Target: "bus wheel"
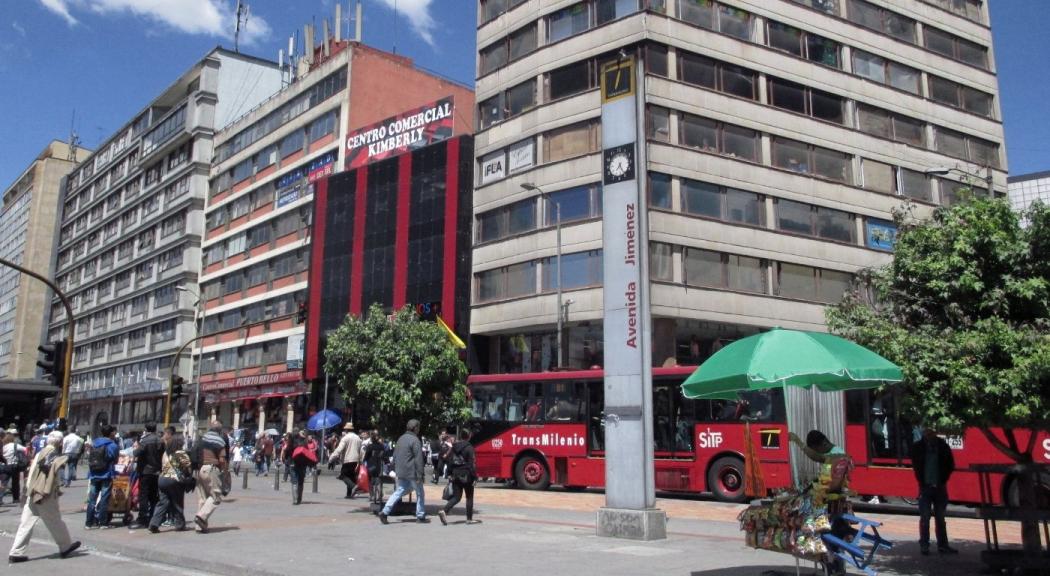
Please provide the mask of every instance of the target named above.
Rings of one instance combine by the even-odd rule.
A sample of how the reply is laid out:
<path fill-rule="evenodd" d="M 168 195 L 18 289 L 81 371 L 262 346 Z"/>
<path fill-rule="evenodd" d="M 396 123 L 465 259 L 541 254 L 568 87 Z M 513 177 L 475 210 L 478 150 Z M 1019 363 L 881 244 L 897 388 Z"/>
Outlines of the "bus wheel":
<path fill-rule="evenodd" d="M 1046 508 L 1050 507 L 1050 473 L 1040 471 L 1035 488 L 1036 496 L 1036 508 Z M 1020 492 L 1018 479 L 1014 475 L 1010 475 L 1004 481 L 1005 487 L 1003 497 L 1004 502 L 1007 506 L 1014 507 L 1019 507 L 1021 504 Z"/>
<path fill-rule="evenodd" d="M 707 485 L 717 500 L 728 502 L 741 502 L 745 500 L 744 489 L 744 463 L 738 458 L 728 456 L 720 458 L 713 463 L 708 472 Z"/>
<path fill-rule="evenodd" d="M 550 478 L 549 473 L 543 461 L 533 456 L 522 456 L 517 463 L 515 467 L 515 480 L 519 487 L 530 490 L 544 490 L 548 488 L 550 483 Z"/>

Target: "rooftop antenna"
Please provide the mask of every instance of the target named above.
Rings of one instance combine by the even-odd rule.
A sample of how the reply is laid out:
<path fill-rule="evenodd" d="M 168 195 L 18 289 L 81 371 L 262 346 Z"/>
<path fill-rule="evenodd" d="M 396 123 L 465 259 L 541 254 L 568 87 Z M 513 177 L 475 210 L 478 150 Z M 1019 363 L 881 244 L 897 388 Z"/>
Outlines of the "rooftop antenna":
<path fill-rule="evenodd" d="M 355 40 L 360 43 L 363 42 L 362 34 L 363 18 L 363 4 L 361 0 L 358 0 L 356 5 L 355 26 Z"/>
<path fill-rule="evenodd" d="M 72 114 L 69 141 L 69 153 L 68 160 L 72 162 L 76 162 L 77 154 L 77 149 L 80 141 L 75 128 L 75 107 Z"/>
<path fill-rule="evenodd" d="M 393 25 L 394 33 L 394 39 L 392 51 L 396 56 L 397 50 L 396 46 L 397 42 L 397 38 L 398 16 L 399 16 L 397 0 L 394 0 L 394 27 Z"/>
<path fill-rule="evenodd" d="M 235 42 L 235 52 L 239 52 L 239 38 L 241 30 L 246 27 L 249 15 L 250 9 L 248 5 L 242 2 L 242 0 L 238 0 L 237 4 L 236 13 Z"/>

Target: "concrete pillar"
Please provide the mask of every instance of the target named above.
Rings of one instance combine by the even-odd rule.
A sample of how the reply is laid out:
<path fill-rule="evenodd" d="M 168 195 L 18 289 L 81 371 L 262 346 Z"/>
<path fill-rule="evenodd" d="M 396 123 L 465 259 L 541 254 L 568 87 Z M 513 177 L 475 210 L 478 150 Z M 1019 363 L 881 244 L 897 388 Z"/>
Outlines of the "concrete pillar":
<path fill-rule="evenodd" d="M 240 404 L 236 401 L 232 401 L 232 428 L 236 430 L 240 427 Z"/>
<path fill-rule="evenodd" d="M 286 400 L 286 432 L 291 432 L 293 428 L 294 418 L 294 403 L 290 400 Z"/>
<path fill-rule="evenodd" d="M 259 400 L 257 405 L 258 417 L 258 434 L 262 434 L 265 429 L 266 422 L 265 403 L 263 400 Z"/>
<path fill-rule="evenodd" d="M 214 403 L 210 405 L 209 414 L 209 424 L 213 422 L 218 420 L 218 403 Z"/>

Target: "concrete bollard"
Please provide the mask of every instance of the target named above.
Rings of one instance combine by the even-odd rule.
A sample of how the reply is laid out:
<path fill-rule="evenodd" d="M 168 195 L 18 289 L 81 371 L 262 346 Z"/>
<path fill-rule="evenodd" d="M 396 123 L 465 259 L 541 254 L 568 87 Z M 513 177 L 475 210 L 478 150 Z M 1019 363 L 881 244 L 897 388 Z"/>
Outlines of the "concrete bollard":
<path fill-rule="evenodd" d="M 274 484 L 273 489 L 276 491 L 280 490 L 280 476 L 281 472 L 280 468 L 280 464 L 275 465 Z"/>
<path fill-rule="evenodd" d="M 248 490 L 248 485 L 249 471 L 246 467 L 243 472 L 242 487 L 242 489 Z"/>
<path fill-rule="evenodd" d="M 318 479 L 320 474 L 318 469 L 314 468 L 313 472 L 312 489 L 312 493 L 318 493 Z"/>

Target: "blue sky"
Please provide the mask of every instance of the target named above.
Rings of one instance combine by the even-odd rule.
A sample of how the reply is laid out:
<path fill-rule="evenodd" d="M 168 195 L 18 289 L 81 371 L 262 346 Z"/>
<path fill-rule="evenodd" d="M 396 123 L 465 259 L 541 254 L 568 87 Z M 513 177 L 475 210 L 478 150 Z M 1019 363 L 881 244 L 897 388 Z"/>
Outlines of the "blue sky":
<path fill-rule="evenodd" d="M 234 0 L 7 0 L 0 18 L 0 75 L 5 89 L 0 94 L 0 189 L 8 187 L 52 138 L 67 139 L 75 111 L 75 127 L 83 145 L 92 148 L 119 128 L 202 56 L 218 44 L 232 49 Z M 1050 169 L 1050 98 L 1050 77 L 1043 72 L 1050 59 L 1050 44 L 1043 31 L 1050 18 L 1050 3 L 1046 0 L 991 0 L 992 19 L 1011 174 L 1020 174 Z M 477 0 L 365 0 L 364 37 L 365 43 L 412 57 L 418 65 L 464 83 L 473 83 Z M 304 24 L 333 18 L 335 0 L 252 0 L 248 27 L 242 40 L 241 52 L 276 60 L 278 50 L 287 46 L 287 38 Z M 399 10 L 395 26 L 394 4 Z"/>

